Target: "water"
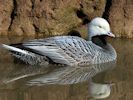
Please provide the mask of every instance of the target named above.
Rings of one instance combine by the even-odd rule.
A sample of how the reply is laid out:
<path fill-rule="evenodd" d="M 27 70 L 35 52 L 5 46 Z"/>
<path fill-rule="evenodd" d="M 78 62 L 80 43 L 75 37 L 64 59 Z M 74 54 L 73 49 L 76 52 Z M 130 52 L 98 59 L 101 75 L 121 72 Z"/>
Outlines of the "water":
<path fill-rule="evenodd" d="M 0 100 L 93 100 L 90 96 L 88 92 L 88 82 L 83 82 L 76 84 L 68 85 L 70 84 L 62 85 L 42 85 L 43 83 L 39 85 L 29 84 L 30 82 L 33 83 L 35 82 L 33 80 L 46 75 L 50 75 L 48 74 L 55 71 L 54 70 L 60 68 L 57 66 L 51 66 L 50 68 L 46 66 L 30 66 L 22 64 L 15 64 L 12 56 L 10 56 L 9 52 L 3 49 L 0 49 L 0 55 L 1 53 L 0 60 L 0 83 L 1 81 L 0 88 Z M 107 83 L 112 82 L 116 84 L 112 87 L 111 95 L 107 98 L 104 100 L 132 100 L 133 96 L 133 69 L 132 71 L 133 63 L 133 40 L 123 39 L 116 39 L 114 40 L 110 40 L 112 45 L 113 45 L 117 52 L 118 56 L 117 63 L 116 67 L 112 70 L 106 71 L 98 74 L 92 79 L 96 82 L 103 83 Z M 25 39 L 21 38 L 13 38 L 15 39 L 9 38 L 2 38 L 4 37 L 0 38 L 0 42 L 3 43 L 9 44 L 10 43 L 16 43 L 21 42 Z M 110 64 L 106 64 L 107 67 Z M 82 72 L 82 70 L 80 71 L 78 72 Z"/>

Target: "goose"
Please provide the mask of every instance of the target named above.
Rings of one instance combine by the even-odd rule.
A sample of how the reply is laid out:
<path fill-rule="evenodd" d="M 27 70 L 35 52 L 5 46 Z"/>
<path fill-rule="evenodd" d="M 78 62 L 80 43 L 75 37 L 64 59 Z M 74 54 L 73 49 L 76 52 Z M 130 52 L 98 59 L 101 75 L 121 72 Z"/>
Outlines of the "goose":
<path fill-rule="evenodd" d="M 106 41 L 107 37 L 115 37 L 115 36 L 110 30 L 110 26 L 108 22 L 103 18 L 97 17 L 93 19 L 92 20 L 88 26 L 88 32 L 89 36 L 88 40 L 83 39 L 79 37 L 73 36 L 58 36 L 41 39 L 36 39 L 27 41 L 22 43 L 9 45 L 3 44 L 2 43 L 2 47 L 10 51 L 12 55 L 29 64 L 34 65 L 42 65 L 52 63 L 65 65 L 72 66 L 76 65 L 80 66 L 85 65 L 98 64 L 112 61 L 116 60 L 117 56 L 115 49 Z"/>

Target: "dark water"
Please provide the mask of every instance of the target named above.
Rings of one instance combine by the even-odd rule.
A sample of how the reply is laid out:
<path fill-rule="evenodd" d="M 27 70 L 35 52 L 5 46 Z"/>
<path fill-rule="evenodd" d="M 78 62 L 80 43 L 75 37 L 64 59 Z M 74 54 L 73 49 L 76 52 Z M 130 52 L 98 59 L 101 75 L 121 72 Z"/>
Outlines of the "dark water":
<path fill-rule="evenodd" d="M 28 82 L 37 78 L 48 74 L 55 70 L 55 69 L 60 67 L 56 66 L 49 66 L 51 67 L 43 66 L 30 66 L 22 64 L 18 64 L 14 63 L 14 59 L 13 58 L 9 53 L 9 52 L 1 48 L 0 51 L 1 56 L 0 57 L 0 83 L 1 81 L 0 88 L 0 100 L 93 100 L 90 96 L 88 92 L 88 82 L 81 82 L 77 84 L 67 85 L 39 85 L 28 85 Z M 107 98 L 104 100 L 132 100 L 133 96 L 133 40 L 123 39 L 117 39 L 113 40 L 110 40 L 112 45 L 113 45 L 117 52 L 118 56 L 116 67 L 112 70 L 107 71 L 99 73 L 94 77 L 93 76 L 94 81 L 103 83 L 114 82 L 115 84 L 112 88 L 111 95 Z M 0 37 L 0 43 L 5 43 L 7 44 L 12 43 L 16 43 L 24 41 L 24 39 L 22 38 L 6 38 L 2 37 L 1 39 Z M 109 67 L 109 63 L 105 66 Z"/>

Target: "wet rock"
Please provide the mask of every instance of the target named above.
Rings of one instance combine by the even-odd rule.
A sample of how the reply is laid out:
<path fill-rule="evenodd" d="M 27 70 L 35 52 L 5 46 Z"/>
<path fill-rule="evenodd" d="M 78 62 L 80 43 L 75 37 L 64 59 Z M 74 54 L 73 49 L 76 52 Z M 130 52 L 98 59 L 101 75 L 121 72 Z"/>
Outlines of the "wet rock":
<path fill-rule="evenodd" d="M 84 20 L 84 24 L 85 23 L 88 21 L 86 19 L 91 19 L 96 16 L 102 16 L 103 10 L 104 12 L 105 2 L 107 0 L 5 0 L 3 1 L 1 0 L 0 6 L 1 4 L 0 11 L 1 9 L 0 17 L 3 22 L 5 18 L 6 20 L 5 22 L 0 24 L 2 26 L 0 30 L 1 34 L 4 30 L 5 33 L 9 33 L 11 35 L 20 35 L 18 36 L 27 35 L 34 35 L 38 34 L 49 35 L 63 35 L 61 34 L 67 35 L 67 32 L 71 31 L 69 30 L 77 29 L 80 31 L 81 26 L 82 24 L 82 20 Z M 82 13 L 84 14 L 79 13 L 79 14 L 81 18 L 80 19 L 77 15 L 77 10 L 81 10 L 83 11 Z M 85 19 L 81 19 L 86 16 L 81 16 L 83 15 L 87 15 Z M 4 7 L 7 6 L 7 8 Z M 5 15 L 3 13 L 4 11 Z"/>
<path fill-rule="evenodd" d="M 133 0 L 111 0 L 112 2 L 109 13 L 109 21 L 111 25 L 112 30 L 117 36 L 118 37 L 122 37 L 133 38 L 133 12 L 132 14 L 133 10 Z"/>
<path fill-rule="evenodd" d="M 0 0 L 0 35 L 7 35 L 8 29 L 10 25 L 11 21 L 11 13 L 13 8 L 13 4 L 12 0 Z"/>
<path fill-rule="evenodd" d="M 133 38 L 133 12 L 132 14 L 133 8 L 133 1 L 131 0 L 0 0 L 0 35 L 5 35 L 10 34 L 8 35 L 29 36 L 40 36 L 53 35 L 67 35 L 68 32 L 69 34 L 71 30 L 75 30 L 79 32 L 82 37 L 86 37 L 87 35 L 86 29 L 87 29 L 85 25 L 86 24 L 93 18 L 99 16 L 99 17 L 103 17 L 105 18 L 110 22 L 112 31 L 118 36 L 116 37 L 124 37 Z"/>

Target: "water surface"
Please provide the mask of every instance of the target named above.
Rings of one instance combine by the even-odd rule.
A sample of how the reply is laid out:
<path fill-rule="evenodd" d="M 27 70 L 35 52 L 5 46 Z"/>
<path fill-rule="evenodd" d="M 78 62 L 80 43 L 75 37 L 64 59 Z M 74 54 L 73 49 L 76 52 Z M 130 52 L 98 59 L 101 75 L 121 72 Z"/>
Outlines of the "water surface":
<path fill-rule="evenodd" d="M 82 82 L 77 84 L 67 85 L 39 85 L 33 85 L 31 86 L 27 85 L 28 82 L 44 75 L 46 75 L 51 72 L 55 70 L 59 66 L 53 66 L 49 67 L 45 66 L 31 66 L 22 64 L 18 64 L 14 63 L 14 58 L 10 55 L 8 51 L 1 48 L 0 51 L 1 56 L 0 57 L 0 83 L 1 81 L 0 88 L 0 100 L 89 100 L 93 100 L 90 96 L 88 92 L 88 82 Z M 116 84 L 112 87 L 112 91 L 110 96 L 106 99 L 104 100 L 132 100 L 133 96 L 133 45 L 133 40 L 123 39 L 117 39 L 113 40 L 110 40 L 112 45 L 113 45 L 117 52 L 118 56 L 117 63 L 116 67 L 112 70 L 107 71 L 99 73 L 93 78 L 95 82 L 104 83 L 113 82 Z M 6 38 L 2 37 L 1 39 L 0 37 L 0 43 L 6 43 L 6 44 L 22 42 L 23 41 L 28 40 L 29 39 L 19 38 Z M 106 66 L 109 67 L 108 63 Z"/>

